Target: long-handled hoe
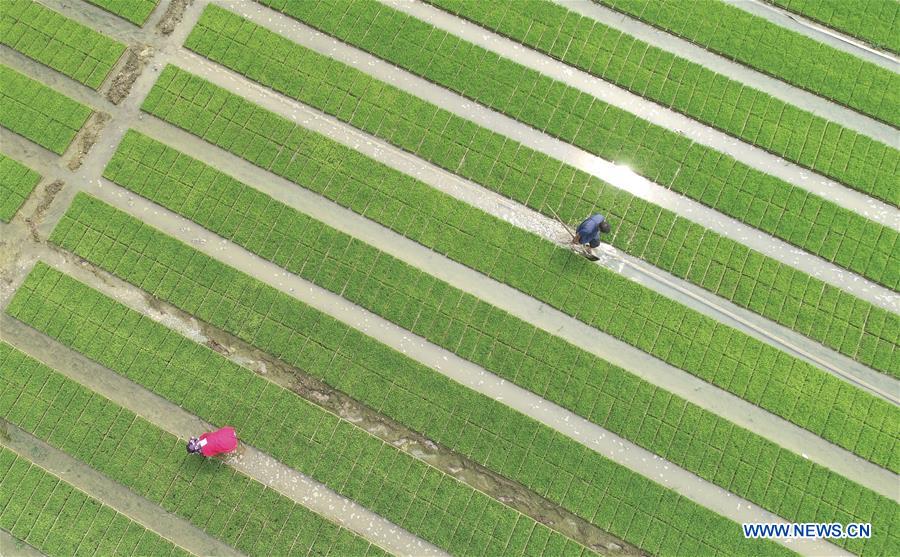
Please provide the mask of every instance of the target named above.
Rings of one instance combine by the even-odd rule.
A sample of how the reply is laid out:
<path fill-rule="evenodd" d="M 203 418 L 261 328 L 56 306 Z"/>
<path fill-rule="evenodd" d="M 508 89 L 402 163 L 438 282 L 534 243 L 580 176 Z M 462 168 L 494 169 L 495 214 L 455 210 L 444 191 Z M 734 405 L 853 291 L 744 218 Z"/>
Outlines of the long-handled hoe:
<path fill-rule="evenodd" d="M 548 204 L 547 207 L 557 221 L 562 225 L 572 238 L 572 243 L 577 245 L 575 231 L 557 215 L 555 211 Z M 591 261 L 597 261 L 601 259 L 586 249 L 576 245 L 576 247 L 571 248 L 577 253 L 579 253 Z"/>

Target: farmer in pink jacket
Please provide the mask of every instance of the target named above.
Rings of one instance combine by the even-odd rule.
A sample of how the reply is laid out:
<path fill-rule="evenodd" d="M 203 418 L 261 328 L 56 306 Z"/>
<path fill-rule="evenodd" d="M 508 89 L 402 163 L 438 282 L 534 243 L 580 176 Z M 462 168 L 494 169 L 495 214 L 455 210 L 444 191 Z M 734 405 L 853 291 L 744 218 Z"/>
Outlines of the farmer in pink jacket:
<path fill-rule="evenodd" d="M 204 433 L 199 437 L 191 437 L 187 444 L 187 452 L 194 454 L 198 453 L 206 457 L 210 457 L 230 452 L 236 448 L 238 442 L 235 431 L 232 427 L 226 426 L 215 431 Z"/>

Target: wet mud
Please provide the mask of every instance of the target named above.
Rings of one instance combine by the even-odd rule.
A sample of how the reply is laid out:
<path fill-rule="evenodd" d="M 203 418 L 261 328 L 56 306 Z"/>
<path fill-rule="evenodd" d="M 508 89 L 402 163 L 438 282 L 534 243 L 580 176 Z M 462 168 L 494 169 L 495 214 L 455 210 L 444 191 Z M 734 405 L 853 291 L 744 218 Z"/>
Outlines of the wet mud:
<path fill-rule="evenodd" d="M 77 135 L 73 143 L 74 147 L 70 147 L 69 161 L 66 166 L 69 170 L 74 171 L 80 168 L 85 158 L 93 146 L 99 140 L 100 135 L 110 118 L 107 113 L 94 111 Z"/>
<path fill-rule="evenodd" d="M 167 9 L 161 20 L 157 23 L 156 28 L 158 32 L 164 35 L 170 35 L 184 16 L 185 11 L 193 2 L 193 0 L 171 0 Z"/>
<path fill-rule="evenodd" d="M 129 94 L 134 83 L 137 79 L 152 56 L 152 49 L 148 46 L 140 46 L 136 47 L 130 47 L 125 54 L 125 62 L 121 69 L 114 77 L 105 95 L 108 100 L 116 105 L 120 104 Z"/>
<path fill-rule="evenodd" d="M 42 242 L 39 234 L 38 227 L 42 221 L 45 214 L 58 193 L 62 190 L 64 183 L 62 180 L 55 180 L 42 188 L 41 198 L 32 215 L 25 218 L 25 222 L 27 223 L 31 237 L 34 242 Z"/>

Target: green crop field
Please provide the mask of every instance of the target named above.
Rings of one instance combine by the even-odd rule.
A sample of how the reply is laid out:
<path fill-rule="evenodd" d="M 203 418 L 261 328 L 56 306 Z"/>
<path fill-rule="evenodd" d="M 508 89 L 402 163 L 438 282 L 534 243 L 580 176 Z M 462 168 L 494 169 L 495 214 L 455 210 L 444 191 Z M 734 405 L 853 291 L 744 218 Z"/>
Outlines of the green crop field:
<path fill-rule="evenodd" d="M 136 25 L 143 25 L 159 3 L 159 0 L 87 0 L 87 1 L 127 20 Z"/>
<path fill-rule="evenodd" d="M 676 56 L 546 0 L 528 2 L 431 0 L 433 4 L 654 101 L 823 174 L 889 203 L 900 204 L 900 196 L 893 185 L 897 167 L 897 150 L 809 113 L 682 57 Z"/>
<path fill-rule="evenodd" d="M 683 135 L 655 125 L 507 59 L 500 58 L 471 43 L 454 39 L 422 22 L 371 0 L 328 3 L 328 11 L 316 10 L 314 2 L 292 3 L 284 8 L 292 16 L 426 78 L 604 158 L 628 164 L 635 172 L 737 219 L 892 288 L 900 286 L 900 265 L 895 248 L 898 231 L 878 224 L 833 203 L 745 165 L 713 149 L 702 146 Z M 210 57 L 255 79 L 252 49 L 269 50 L 268 44 L 251 38 L 250 32 L 237 32 L 249 27 L 223 17 L 214 24 L 236 44 L 220 39 Z M 900 192 L 893 188 L 892 203 L 900 206 Z M 444 159 L 463 154 L 451 150 L 440 153 Z M 280 79 L 263 74 L 268 80 L 288 79 L 293 75 L 282 71 Z M 806 137 L 796 137 L 793 145 L 801 150 Z M 353 31 L 369 25 L 376 31 L 363 34 Z M 891 149 L 894 170 L 900 152 Z M 839 230 L 854 239 L 844 244 Z M 327 88 L 322 92 L 336 105 Z M 478 74 L 492 76 L 487 79 L 477 79 Z M 239 46 L 242 39 L 250 46 Z"/>
<path fill-rule="evenodd" d="M 592 206 L 603 206 L 619 223 L 611 241 L 613 245 L 808 336 L 881 371 L 898 374 L 900 369 L 888 369 L 896 342 L 881 332 L 896 329 L 895 316 L 867 306 L 850 296 L 693 223 L 543 155 L 430 105 L 407 93 L 382 84 L 342 65 L 331 62 L 256 26 L 248 26 L 254 33 L 261 33 L 253 44 L 264 44 L 258 55 L 265 58 L 267 48 L 283 49 L 297 57 L 298 64 L 274 75 L 267 84 L 432 162 L 547 214 L 552 210 L 568 218 L 588 212 Z M 233 136 L 224 128 L 245 122 L 249 106 L 240 111 L 224 106 L 224 98 L 211 98 L 214 89 L 204 85 L 198 93 L 205 110 L 192 112 L 192 129 L 205 130 L 212 142 L 233 144 Z M 243 55 L 248 48 L 229 48 L 221 57 L 202 46 L 209 43 L 207 21 L 238 22 L 238 16 L 212 8 L 206 11 L 186 46 L 241 69 L 230 57 Z M 261 154 L 266 146 L 259 142 L 234 151 L 247 158 Z M 798 190 L 786 202 L 798 209 L 807 205 L 806 195 Z M 894 249 L 890 234 L 880 242 L 885 255 Z M 327 75 L 341 71 L 345 77 L 337 82 L 327 82 Z M 306 70 L 301 89 L 290 77 Z M 152 91 L 144 108 L 153 110 L 156 97 Z M 817 225 L 814 232 L 824 239 L 827 229 Z M 157 112 L 180 126 L 175 116 Z M 250 65 L 246 71 L 252 78 L 259 79 Z M 296 180 L 293 168 L 287 169 L 289 179 Z M 284 175 L 280 165 L 272 165 L 273 171 Z M 212 114 L 220 106 L 224 109 L 218 118 Z M 421 127 L 420 122 L 432 122 L 428 128 Z M 829 242 L 840 240 L 832 233 Z M 313 177 L 307 168 L 303 176 Z M 852 313 L 853 324 L 846 323 Z"/>
<path fill-rule="evenodd" d="M 42 177 L 38 173 L 13 159 L 0 154 L 0 220 L 8 223 L 29 196 Z"/>
<path fill-rule="evenodd" d="M 63 153 L 91 114 L 91 109 L 27 76 L 0 64 L 0 126 L 20 135 L 57 154 Z"/>
<path fill-rule="evenodd" d="M 49 554 L 67 554 L 71 549 L 84 547 L 85 552 L 96 550 L 101 555 L 135 555 L 186 556 L 188 553 L 93 498 L 88 496 L 30 461 L 5 448 L 0 448 L 0 507 L 4 508 L 0 520 L 0 526 L 18 538 Z M 18 354 L 6 344 L 0 344 L 4 374 L 13 365 L 12 361 Z M 15 370 L 30 374 L 42 371 L 37 366 L 21 365 Z M 25 386 L 4 381 L 4 390 Z"/>
<path fill-rule="evenodd" d="M 33 0 L 6 0 L 0 22 L 0 35 L 3 44 L 60 72 L 93 89 L 99 88 L 125 50 L 125 45 L 111 39 L 52 10 Z"/>
<path fill-rule="evenodd" d="M 894 53 L 900 53 L 900 38 L 894 26 L 900 14 L 900 4 L 887 0 L 844 1 L 840 0 L 767 0 L 771 3 L 833 28 L 849 35 L 860 39 L 877 47 L 886 49 Z"/>
<path fill-rule="evenodd" d="M 873 138 L 871 125 L 897 125 L 896 73 L 760 18 L 725 0 L 685 3 L 603 0 L 605 8 L 540 0 L 287 1 L 11 0 L 1 12 L 0 123 L 0 553 L 55 556 L 542 556 L 892 556 L 900 553 L 900 292 L 898 148 Z M 891 4 L 770 1 L 779 6 L 889 51 L 897 30 Z M 711 70 L 696 53 L 665 45 L 667 31 L 859 114 L 839 121 L 805 97 L 776 96 L 733 64 Z M 602 80 L 730 143 L 701 145 L 663 119 L 642 120 L 626 96 L 583 93 L 583 79 Z M 238 447 L 217 457 L 191 453 L 188 438 L 226 426 L 236 430 Z M 590 259 L 570 243 L 572 229 L 597 212 L 612 225 Z M 792 165 L 777 176 L 748 166 L 732 142 Z M 629 33 L 648 22 L 660 38 L 654 47 Z M 809 170 L 834 181 L 827 191 L 808 183 Z M 633 169 L 635 187 L 607 168 Z M 119 62 L 125 49 L 140 54 L 139 64 Z M 103 95 L 110 86 L 126 99 L 114 104 Z M 752 533 L 772 521 L 786 529 Z"/>
<path fill-rule="evenodd" d="M 897 108 L 900 78 L 896 73 L 774 24 L 760 17 L 751 15 L 720 0 L 712 0 L 683 4 L 674 0 L 595 0 L 687 39 L 713 51 L 881 120 L 895 126 L 900 125 L 900 112 Z M 896 37 L 896 19 L 890 24 Z M 745 40 L 750 35 L 755 40 Z"/>

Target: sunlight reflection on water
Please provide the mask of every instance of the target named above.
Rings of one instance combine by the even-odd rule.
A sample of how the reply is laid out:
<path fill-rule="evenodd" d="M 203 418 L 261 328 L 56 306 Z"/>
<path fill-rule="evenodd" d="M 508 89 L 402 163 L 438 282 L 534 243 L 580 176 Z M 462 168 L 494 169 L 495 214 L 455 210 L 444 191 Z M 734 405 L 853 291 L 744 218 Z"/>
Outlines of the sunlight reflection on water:
<path fill-rule="evenodd" d="M 601 179 L 618 188 L 629 192 L 647 201 L 658 202 L 662 199 L 661 192 L 664 188 L 639 175 L 626 165 L 612 163 L 596 156 L 584 154 L 579 166 L 594 176 Z"/>

